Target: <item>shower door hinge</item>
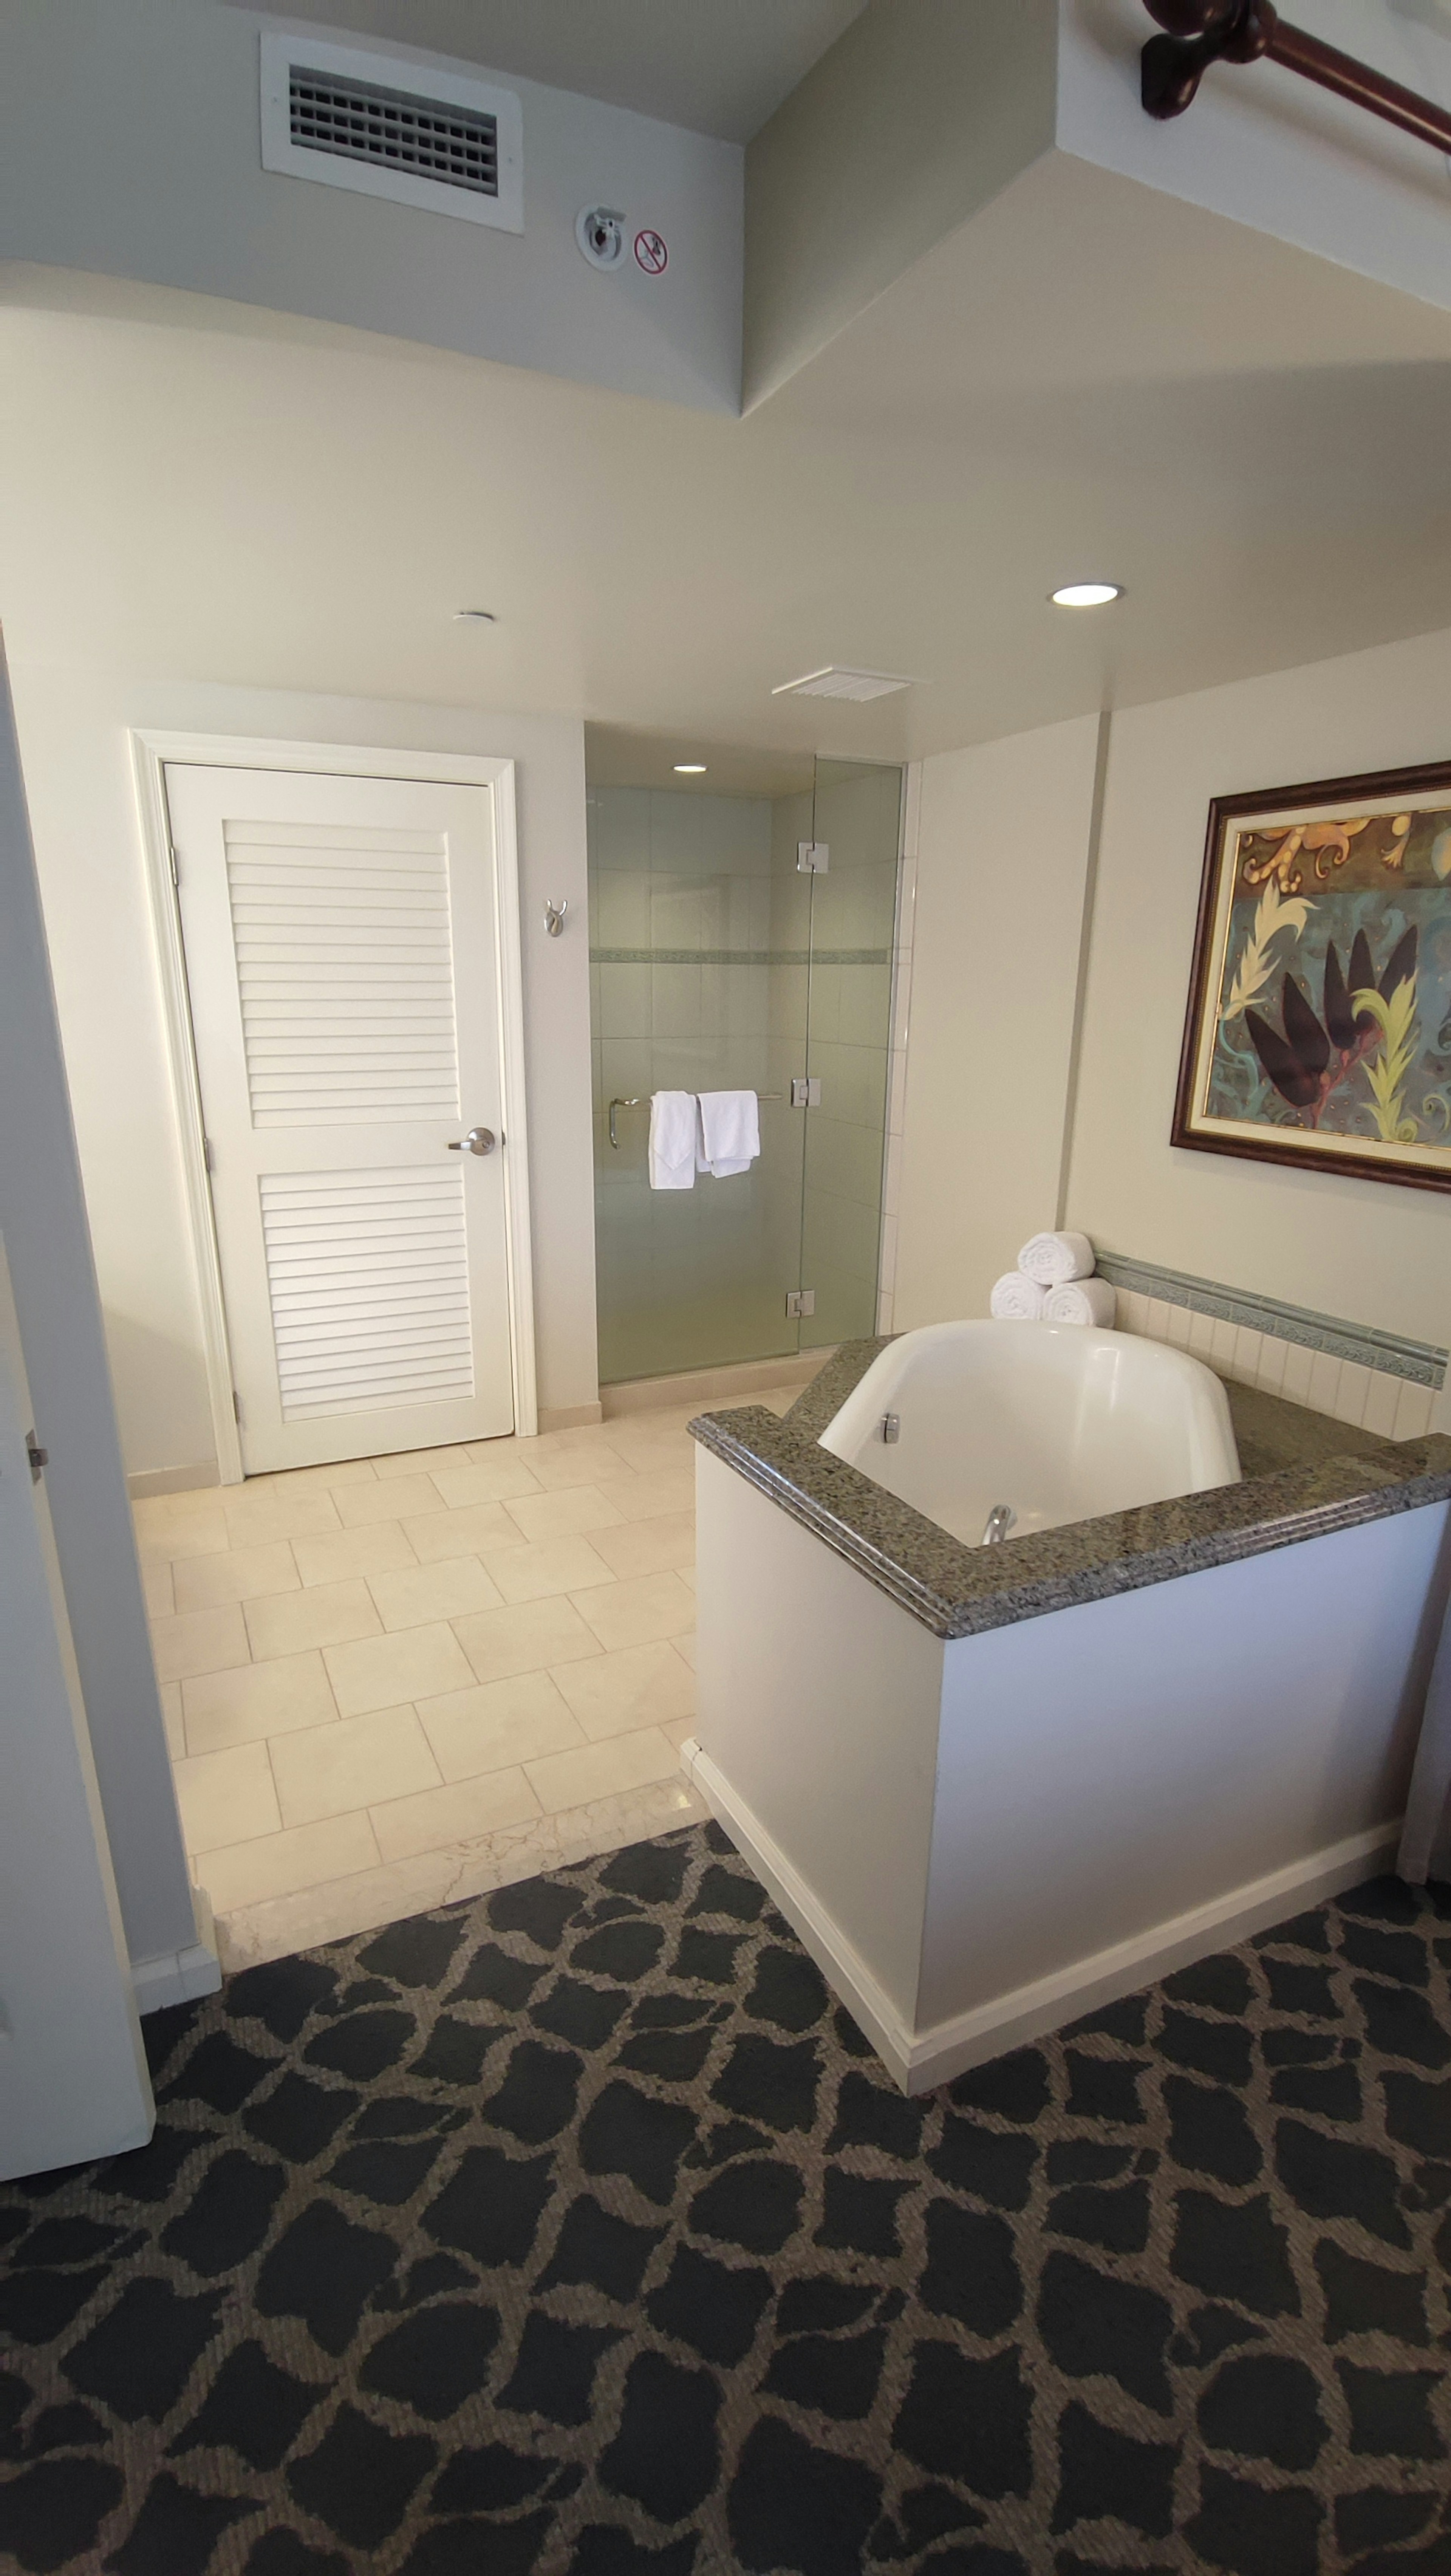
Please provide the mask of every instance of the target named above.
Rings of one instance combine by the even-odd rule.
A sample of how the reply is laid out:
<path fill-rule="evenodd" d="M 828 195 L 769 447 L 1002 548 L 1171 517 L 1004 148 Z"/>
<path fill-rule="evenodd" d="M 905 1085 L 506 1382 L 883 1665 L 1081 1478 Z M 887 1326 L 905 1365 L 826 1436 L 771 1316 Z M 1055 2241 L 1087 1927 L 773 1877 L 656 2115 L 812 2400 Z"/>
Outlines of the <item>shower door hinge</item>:
<path fill-rule="evenodd" d="M 816 1300 L 814 1290 L 801 1290 L 794 1292 L 788 1292 L 786 1298 L 786 1316 L 791 1319 L 807 1319 L 814 1316 Z"/>
<path fill-rule="evenodd" d="M 802 841 L 798 843 L 797 870 L 803 873 L 826 873 L 829 869 L 829 844 Z"/>
<path fill-rule="evenodd" d="M 792 1077 L 790 1091 L 791 1104 L 793 1108 L 813 1108 L 821 1105 L 822 1086 L 820 1077 Z"/>

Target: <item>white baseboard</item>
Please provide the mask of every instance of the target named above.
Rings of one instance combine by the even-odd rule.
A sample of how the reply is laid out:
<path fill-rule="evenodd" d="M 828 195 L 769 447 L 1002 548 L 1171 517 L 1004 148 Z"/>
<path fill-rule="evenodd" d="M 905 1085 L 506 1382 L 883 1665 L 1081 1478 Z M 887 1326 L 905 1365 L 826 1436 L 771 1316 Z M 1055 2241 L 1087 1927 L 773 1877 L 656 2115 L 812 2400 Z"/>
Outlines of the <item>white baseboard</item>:
<path fill-rule="evenodd" d="M 217 1991 L 222 1981 L 211 1902 L 204 1888 L 194 1885 L 192 1891 L 197 1940 L 181 1949 L 131 1961 L 131 1975 L 138 2013 L 143 2015 Z"/>
<path fill-rule="evenodd" d="M 214 1488 L 220 1483 L 218 1466 L 215 1458 L 186 1466 L 127 1473 L 128 1494 L 133 1501 L 156 1496 Z"/>
<path fill-rule="evenodd" d="M 541 1435 L 560 1431 L 597 1425 L 602 1420 L 602 1404 L 597 1398 L 591 1402 L 570 1406 L 539 1406 L 538 1411 L 538 1430 Z"/>
<path fill-rule="evenodd" d="M 1393 1860 L 1402 1829 L 1398 1818 L 1343 1840 L 1042 1978 L 924 2030 L 910 2030 L 806 1883 L 693 1738 L 681 1748 L 681 1767 L 759 1876 L 905 2093 L 925 2093 L 975 2066 L 1061 2027 L 1218 1950 L 1233 1946 L 1375 1874 Z"/>
<path fill-rule="evenodd" d="M 682 1744 L 679 1765 L 751 1866 L 900 2085 L 910 2091 L 911 2032 L 885 1992 L 784 1853 L 693 1737 Z"/>

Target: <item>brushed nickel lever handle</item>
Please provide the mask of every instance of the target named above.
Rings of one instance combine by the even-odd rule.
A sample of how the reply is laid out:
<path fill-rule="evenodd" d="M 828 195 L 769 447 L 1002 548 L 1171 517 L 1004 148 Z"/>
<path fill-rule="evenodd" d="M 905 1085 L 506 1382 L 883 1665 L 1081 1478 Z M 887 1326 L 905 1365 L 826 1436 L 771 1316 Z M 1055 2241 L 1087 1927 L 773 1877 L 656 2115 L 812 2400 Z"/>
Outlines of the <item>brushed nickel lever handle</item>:
<path fill-rule="evenodd" d="M 466 1150 L 476 1155 L 486 1155 L 495 1149 L 497 1139 L 494 1132 L 485 1126 L 475 1126 L 468 1131 L 465 1137 L 459 1140 L 450 1140 L 448 1149 L 461 1152 Z"/>

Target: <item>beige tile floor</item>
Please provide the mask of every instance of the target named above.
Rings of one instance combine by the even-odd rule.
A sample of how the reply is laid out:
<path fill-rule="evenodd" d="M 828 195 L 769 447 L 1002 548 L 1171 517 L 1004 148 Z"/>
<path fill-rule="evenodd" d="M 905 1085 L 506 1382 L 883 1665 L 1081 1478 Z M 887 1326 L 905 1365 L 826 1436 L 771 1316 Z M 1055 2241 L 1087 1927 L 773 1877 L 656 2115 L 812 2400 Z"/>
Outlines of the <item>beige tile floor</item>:
<path fill-rule="evenodd" d="M 227 1967 L 343 1935 L 685 1822 L 704 1812 L 678 1769 L 678 1748 L 693 1726 L 694 1450 L 684 1427 L 698 1405 L 635 1414 L 589 1429 L 336 1464 L 138 1502 L 135 1512 L 179 1801 L 194 1876 L 212 1901 Z M 757 1400 L 788 1406 L 796 1388 Z"/>

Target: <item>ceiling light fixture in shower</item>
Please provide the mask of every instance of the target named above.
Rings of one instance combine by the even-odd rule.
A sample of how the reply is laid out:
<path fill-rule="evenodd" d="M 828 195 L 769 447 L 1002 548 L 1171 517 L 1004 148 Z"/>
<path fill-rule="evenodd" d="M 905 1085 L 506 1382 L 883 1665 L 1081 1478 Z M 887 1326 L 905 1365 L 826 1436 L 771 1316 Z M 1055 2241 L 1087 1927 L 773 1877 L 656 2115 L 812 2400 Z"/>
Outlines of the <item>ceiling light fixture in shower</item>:
<path fill-rule="evenodd" d="M 1109 604 L 1123 596 L 1123 586 L 1114 583 L 1093 581 L 1065 585 L 1054 590 L 1050 595 L 1052 604 L 1067 608 L 1086 608 Z"/>
<path fill-rule="evenodd" d="M 687 775 L 706 775 L 707 765 L 703 763 L 689 762 L 673 764 L 674 774 Z"/>

